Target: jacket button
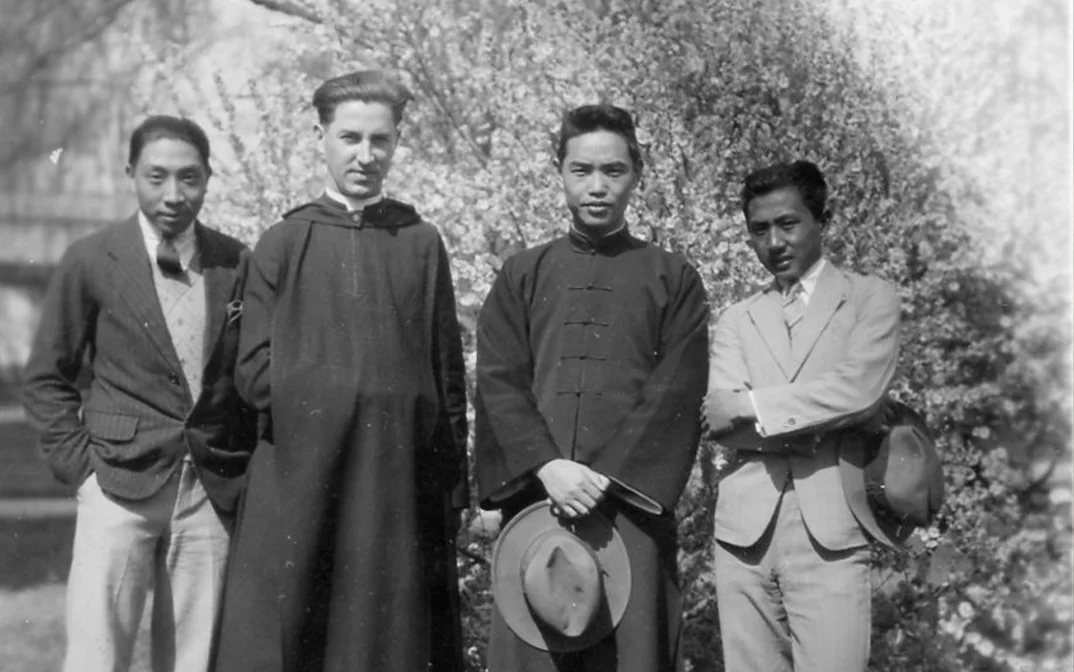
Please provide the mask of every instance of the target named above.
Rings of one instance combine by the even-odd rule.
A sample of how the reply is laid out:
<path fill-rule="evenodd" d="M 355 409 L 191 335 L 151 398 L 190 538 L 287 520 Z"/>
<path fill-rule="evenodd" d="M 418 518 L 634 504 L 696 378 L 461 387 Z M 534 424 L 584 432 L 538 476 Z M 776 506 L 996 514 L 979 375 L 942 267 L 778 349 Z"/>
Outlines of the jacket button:
<path fill-rule="evenodd" d="M 169 383 L 173 385 L 179 385 L 180 381 L 178 376 L 174 374 L 169 374 L 168 379 Z"/>

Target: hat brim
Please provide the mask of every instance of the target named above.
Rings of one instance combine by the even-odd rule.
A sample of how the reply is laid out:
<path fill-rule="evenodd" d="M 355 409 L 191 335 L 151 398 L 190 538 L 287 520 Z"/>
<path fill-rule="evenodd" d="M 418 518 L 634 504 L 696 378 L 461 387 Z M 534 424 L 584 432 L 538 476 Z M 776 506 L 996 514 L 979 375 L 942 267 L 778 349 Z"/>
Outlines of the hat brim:
<path fill-rule="evenodd" d="M 492 589 L 497 608 L 514 634 L 531 646 L 545 651 L 568 652 L 588 648 L 610 634 L 621 620 L 629 601 L 631 590 L 631 573 L 627 551 L 619 532 L 603 515 L 594 512 L 580 519 L 561 519 L 552 514 L 549 503 L 545 501 L 532 504 L 512 518 L 501 531 L 492 555 Z M 599 563 L 603 580 L 603 602 L 593 623 L 578 637 L 567 637 L 546 627 L 535 618 L 527 602 L 522 584 L 521 563 L 525 550 L 538 535 L 553 529 L 566 529 L 590 546 Z"/>
<path fill-rule="evenodd" d="M 918 526 L 908 520 L 899 520 L 899 516 L 876 515 L 868 494 L 867 471 L 869 467 L 867 453 L 879 453 L 894 432 L 900 428 L 913 431 L 912 437 L 918 441 L 922 453 L 931 451 L 931 435 L 923 417 L 909 406 L 900 402 L 893 402 L 895 410 L 891 428 L 887 434 L 857 440 L 854 445 L 842 447 L 840 457 L 840 468 L 846 499 L 852 511 L 861 524 L 876 538 L 887 545 L 895 547 L 904 543 Z M 935 509 L 939 508 L 938 498 L 942 497 L 943 482 L 937 457 L 935 467 L 928 475 L 930 482 L 929 493 L 930 501 L 936 498 Z M 870 442 L 876 442 L 870 450 Z"/>

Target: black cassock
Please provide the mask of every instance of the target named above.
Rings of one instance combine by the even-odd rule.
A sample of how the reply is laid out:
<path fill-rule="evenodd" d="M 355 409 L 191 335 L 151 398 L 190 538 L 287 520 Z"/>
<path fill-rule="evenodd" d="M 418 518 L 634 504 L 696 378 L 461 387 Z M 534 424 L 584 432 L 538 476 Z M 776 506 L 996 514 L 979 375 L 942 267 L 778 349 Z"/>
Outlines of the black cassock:
<path fill-rule="evenodd" d="M 289 213 L 259 240 L 246 289 L 237 379 L 240 392 L 260 413 L 261 440 L 254 454 L 235 535 L 214 661 L 217 672 L 354 670 L 455 672 L 462 667 L 454 545 L 455 515 L 466 503 L 465 372 L 448 260 L 439 233 L 408 206 L 388 199 L 352 214 L 325 196 Z"/>
<path fill-rule="evenodd" d="M 616 482 L 601 509 L 618 527 L 629 552 L 633 585 L 627 610 L 615 633 L 582 653 L 555 656 L 531 647 L 513 635 L 494 608 L 487 662 L 491 671 L 664 672 L 682 666 L 678 648 L 681 604 L 676 572 L 676 525 L 672 512 L 688 478 L 700 437 L 699 410 L 707 386 L 708 310 L 704 288 L 698 273 L 685 259 L 638 240 L 625 230 L 594 242 L 576 232 L 514 256 L 505 263 L 484 304 L 479 319 L 475 449 L 482 507 L 504 509 L 504 522 L 529 503 L 546 497 L 532 470 L 551 459 L 563 457 L 585 463 Z"/>

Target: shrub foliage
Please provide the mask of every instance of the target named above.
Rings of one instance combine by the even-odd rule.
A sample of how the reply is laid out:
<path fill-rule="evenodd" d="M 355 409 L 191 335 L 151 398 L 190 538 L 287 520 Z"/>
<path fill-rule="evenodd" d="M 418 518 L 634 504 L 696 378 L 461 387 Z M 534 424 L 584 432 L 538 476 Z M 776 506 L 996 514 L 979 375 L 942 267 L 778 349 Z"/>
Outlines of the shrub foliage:
<path fill-rule="evenodd" d="M 804 0 L 585 0 L 309 0 L 266 3 L 296 16 L 284 46 L 260 76 L 237 87 L 224 79 L 196 80 L 177 105 L 213 126 L 227 146 L 218 164 L 211 218 L 251 242 L 293 204 L 316 192 L 323 180 L 311 133 L 310 94 L 321 78 L 349 69 L 380 66 L 399 72 L 415 92 L 389 189 L 438 226 L 449 246 L 471 372 L 474 320 L 495 273 L 507 255 L 563 232 L 567 222 L 553 159 L 552 140 L 562 109 L 603 99 L 635 110 L 647 167 L 629 215 L 634 233 L 686 254 L 702 272 L 715 313 L 766 280 L 747 247 L 736 193 L 747 170 L 775 160 L 807 158 L 821 165 L 832 187 L 835 217 L 827 252 L 840 264 L 896 282 L 903 300 L 904 346 L 893 394 L 923 410 L 938 433 L 946 470 L 948 499 L 935 526 L 916 535 L 906 551 L 876 553 L 872 671 L 1070 669 L 1070 505 L 1056 488 L 1055 466 L 1069 464 L 1069 332 L 1055 314 L 1069 315 L 1063 292 L 1043 291 L 1031 268 L 1041 251 L 986 225 L 994 217 L 1055 215 L 1054 206 L 1039 198 L 1027 203 L 1024 190 L 1000 195 L 963 160 L 957 118 L 940 118 L 934 105 L 908 87 L 898 68 L 862 54 L 860 36 Z M 719 447 L 706 444 L 680 508 L 683 582 L 687 593 L 686 657 L 692 671 L 722 671 L 710 561 L 711 517 L 721 462 Z M 469 557 L 460 557 L 468 662 L 481 670 L 489 603 L 487 566 Z M 177 51 L 143 92 L 159 105 L 185 55 Z M 487 556 L 492 536 L 475 520 L 461 540 L 472 556 Z M 1031 21 L 1052 4 L 1024 2 Z M 1008 128 L 1011 120 L 994 111 L 990 128 Z"/>

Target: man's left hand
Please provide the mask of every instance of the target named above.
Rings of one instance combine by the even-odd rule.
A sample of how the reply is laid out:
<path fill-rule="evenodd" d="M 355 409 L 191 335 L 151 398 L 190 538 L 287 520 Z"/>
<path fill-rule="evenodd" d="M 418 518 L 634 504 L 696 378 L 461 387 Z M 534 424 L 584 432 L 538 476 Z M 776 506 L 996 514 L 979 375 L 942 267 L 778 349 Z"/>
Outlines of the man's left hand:
<path fill-rule="evenodd" d="M 707 438 L 716 438 L 733 430 L 738 424 L 755 420 L 755 413 L 747 391 L 739 390 L 713 390 L 707 394 L 701 408 L 703 436 Z"/>

